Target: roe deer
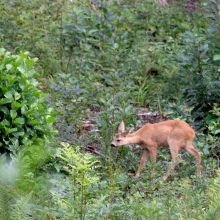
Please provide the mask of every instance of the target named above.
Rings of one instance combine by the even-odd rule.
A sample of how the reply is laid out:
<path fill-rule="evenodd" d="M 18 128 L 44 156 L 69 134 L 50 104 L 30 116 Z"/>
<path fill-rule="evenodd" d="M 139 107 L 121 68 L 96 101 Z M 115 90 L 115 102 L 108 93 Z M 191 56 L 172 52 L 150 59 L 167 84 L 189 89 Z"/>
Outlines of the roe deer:
<path fill-rule="evenodd" d="M 172 163 L 163 179 L 166 180 L 174 170 L 178 162 L 178 155 L 181 149 L 184 149 L 190 153 L 194 157 L 196 161 L 197 171 L 197 176 L 201 176 L 201 168 L 200 170 L 201 158 L 200 153 L 194 148 L 193 144 L 193 140 L 195 137 L 195 133 L 193 129 L 185 122 L 180 120 L 169 120 L 153 124 L 147 124 L 145 125 L 135 132 L 131 133 L 125 131 L 125 125 L 123 121 L 120 124 L 118 130 L 118 134 L 116 134 L 111 144 L 112 148 L 113 147 L 130 144 L 137 144 L 142 146 L 143 151 L 135 177 L 138 178 L 140 177 L 141 171 L 147 159 L 148 155 L 150 156 L 152 161 L 156 163 L 157 153 L 157 149 L 160 147 L 167 146 L 170 150 L 172 159 Z"/>

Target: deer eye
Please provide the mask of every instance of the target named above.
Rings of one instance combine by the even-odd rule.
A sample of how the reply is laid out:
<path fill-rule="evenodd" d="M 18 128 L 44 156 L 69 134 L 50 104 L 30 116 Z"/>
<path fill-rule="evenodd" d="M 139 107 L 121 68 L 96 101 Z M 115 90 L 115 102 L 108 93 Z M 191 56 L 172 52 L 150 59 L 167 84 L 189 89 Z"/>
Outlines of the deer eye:
<path fill-rule="evenodd" d="M 119 139 L 115 140 L 118 142 L 121 140 Z"/>

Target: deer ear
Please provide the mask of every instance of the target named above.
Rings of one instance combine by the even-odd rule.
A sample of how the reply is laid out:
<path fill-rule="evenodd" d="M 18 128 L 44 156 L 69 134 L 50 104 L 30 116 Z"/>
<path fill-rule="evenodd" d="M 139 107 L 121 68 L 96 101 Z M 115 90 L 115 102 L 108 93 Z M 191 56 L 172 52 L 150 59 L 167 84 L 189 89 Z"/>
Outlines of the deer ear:
<path fill-rule="evenodd" d="M 118 131 L 118 133 L 124 133 L 125 131 L 125 125 L 123 121 L 122 121 L 119 126 Z"/>

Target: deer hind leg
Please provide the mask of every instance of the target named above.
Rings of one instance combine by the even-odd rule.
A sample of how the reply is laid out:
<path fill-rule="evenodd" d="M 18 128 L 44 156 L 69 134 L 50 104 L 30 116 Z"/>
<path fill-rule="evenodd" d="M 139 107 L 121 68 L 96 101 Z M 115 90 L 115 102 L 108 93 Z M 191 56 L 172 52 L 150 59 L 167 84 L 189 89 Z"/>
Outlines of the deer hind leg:
<path fill-rule="evenodd" d="M 196 162 L 197 172 L 196 171 L 197 176 L 201 176 L 201 156 L 200 154 L 195 148 L 192 144 L 188 144 L 186 147 L 186 151 L 188 152 L 195 158 Z"/>
<path fill-rule="evenodd" d="M 179 161 L 179 155 L 178 155 L 180 150 L 179 143 L 171 142 L 170 144 L 169 142 L 170 149 L 172 160 L 172 162 L 166 173 L 166 174 L 163 178 L 163 180 L 167 180 L 170 175 L 174 172 L 175 168 L 177 165 Z"/>
<path fill-rule="evenodd" d="M 139 164 L 137 172 L 135 176 L 135 178 L 139 178 L 141 174 L 141 172 L 146 162 L 148 155 L 148 151 L 146 150 L 144 150 L 142 154 L 141 158 L 139 162 Z"/>

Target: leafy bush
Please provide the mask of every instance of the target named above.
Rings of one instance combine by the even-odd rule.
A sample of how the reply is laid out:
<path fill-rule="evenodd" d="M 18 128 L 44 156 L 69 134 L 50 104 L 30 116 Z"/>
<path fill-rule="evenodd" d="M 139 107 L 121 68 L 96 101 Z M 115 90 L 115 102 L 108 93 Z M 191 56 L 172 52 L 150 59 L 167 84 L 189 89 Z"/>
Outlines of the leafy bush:
<path fill-rule="evenodd" d="M 20 50 L 26 51 L 30 51 L 33 56 L 39 58 L 38 66 L 46 74 L 53 74 L 60 66 L 62 62 L 62 48 L 59 44 L 60 40 L 59 36 L 62 29 L 62 11 L 65 7 L 65 4 L 63 0 L 55 0 L 51 2 L 50 0 L 40 0 L 28 2 L 25 0 L 14 0 L 10 2 L 6 0 L 2 0 L 1 3 L 0 24 L 1 28 L 0 37 L 0 46 L 10 50 L 11 51 L 16 52 Z"/>
<path fill-rule="evenodd" d="M 37 59 L 30 58 L 27 53 L 21 53 L 18 55 L 13 55 L 2 48 L 0 51 L 0 107 L 0 148 L 2 153 L 7 151 L 17 153 L 21 147 L 26 144 L 32 144 L 38 139 L 45 140 L 49 140 L 54 133 L 52 125 L 55 120 L 52 115 L 52 109 L 48 108 L 45 99 L 46 95 L 37 88 L 38 83 L 35 79 L 37 73 L 34 71 L 34 65 Z"/>
<path fill-rule="evenodd" d="M 192 108 L 191 114 L 196 128 L 202 128 L 206 131 L 208 126 L 206 118 L 210 116 L 211 118 L 210 112 L 219 101 L 220 97 L 220 89 L 218 57 L 219 51 L 219 39 L 216 33 L 220 32 L 219 26 L 218 5 L 216 1 L 211 2 L 206 4 L 207 13 L 202 19 L 206 18 L 208 22 L 202 22 L 205 24 L 198 26 L 193 26 L 192 29 L 184 32 L 179 37 L 179 50 L 176 51 L 176 62 L 179 66 L 176 72 L 173 76 L 173 79 L 179 81 L 177 90 L 179 91 L 179 97 L 183 97 L 185 102 Z M 167 84 L 170 87 L 174 81 Z"/>

